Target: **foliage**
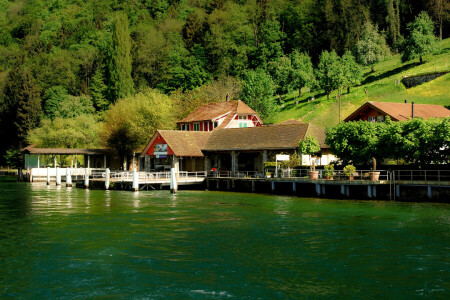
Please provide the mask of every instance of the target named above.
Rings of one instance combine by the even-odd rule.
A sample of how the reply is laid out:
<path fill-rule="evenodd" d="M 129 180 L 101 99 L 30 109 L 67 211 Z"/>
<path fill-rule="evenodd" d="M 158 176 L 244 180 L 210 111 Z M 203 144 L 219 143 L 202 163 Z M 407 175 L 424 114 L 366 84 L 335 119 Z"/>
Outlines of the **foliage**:
<path fill-rule="evenodd" d="M 316 137 L 309 135 L 307 135 L 303 140 L 299 141 L 299 151 L 301 154 L 308 155 L 313 155 L 321 151 L 320 144 Z"/>
<path fill-rule="evenodd" d="M 345 163 L 352 162 L 359 165 L 369 165 L 373 157 L 380 162 L 386 159 L 403 159 L 410 163 L 422 164 L 437 163 L 444 163 L 448 162 L 450 153 L 450 118 L 424 120 L 420 118 L 415 118 L 406 122 L 393 122 L 388 120 L 382 123 L 375 123 L 363 121 L 342 123 L 332 128 L 327 129 L 326 136 L 326 142 L 330 147 L 332 152 Z"/>
<path fill-rule="evenodd" d="M 23 166 L 23 156 L 20 150 L 21 149 L 8 149 L 4 155 L 3 156 L 5 162 L 7 166 L 14 168 L 19 168 Z"/>
<path fill-rule="evenodd" d="M 378 26 L 374 26 L 370 21 L 367 21 L 364 26 L 361 38 L 356 44 L 355 49 L 356 55 L 358 62 L 364 65 L 372 65 L 381 61 L 385 59 L 390 53 L 389 48 L 386 43 L 384 36 L 378 32 Z"/>
<path fill-rule="evenodd" d="M 313 67 L 310 56 L 306 53 L 301 53 L 296 50 L 291 54 L 291 59 L 293 72 L 292 76 L 293 81 L 292 84 L 299 89 L 299 97 L 303 96 L 301 95 L 302 88 L 306 86 L 313 87 L 315 82 L 315 78 L 314 74 Z"/>
<path fill-rule="evenodd" d="M 90 115 L 82 115 L 72 118 L 56 118 L 53 120 L 43 119 L 40 126 L 30 131 L 27 140 L 28 143 L 37 146 L 35 147 L 52 148 L 87 148 L 91 147 L 94 148 L 99 146 L 98 135 L 99 126 L 96 120 L 96 118 Z"/>
<path fill-rule="evenodd" d="M 324 176 L 328 177 L 332 177 L 334 172 L 334 165 L 332 164 L 328 164 L 330 165 L 325 165 L 324 168 Z"/>
<path fill-rule="evenodd" d="M 47 90 L 44 98 L 45 100 L 45 106 L 44 110 L 46 116 L 52 120 L 56 118 L 73 118 L 80 115 L 87 114 L 91 114 L 95 111 L 92 102 L 90 98 L 84 95 L 80 96 L 73 96 L 69 95 L 67 91 L 64 87 L 60 86 L 56 86 Z"/>
<path fill-rule="evenodd" d="M 275 92 L 280 96 L 287 93 L 291 91 L 293 86 L 293 71 L 290 57 L 284 56 L 270 62 L 268 68 L 275 84 Z"/>
<path fill-rule="evenodd" d="M 105 82 L 104 76 L 101 68 L 97 68 L 92 78 L 90 85 L 90 92 L 92 99 L 93 104 L 96 110 L 99 111 L 104 111 L 108 109 L 110 103 L 107 99 L 107 86 Z"/>
<path fill-rule="evenodd" d="M 290 167 L 288 168 L 293 168 L 301 165 L 301 154 L 300 156 L 296 150 L 294 153 L 295 154 L 290 155 L 289 160 L 287 161 L 283 161 L 281 162 L 281 166 L 285 168 Z"/>
<path fill-rule="evenodd" d="M 356 169 L 356 167 L 352 165 L 346 165 L 343 169 L 345 175 L 349 177 L 354 175 L 353 174 L 355 173 Z"/>
<path fill-rule="evenodd" d="M 272 96 L 274 92 L 274 86 L 273 82 L 271 78 L 264 70 L 259 69 L 255 71 L 249 71 L 246 75 L 243 82 L 242 86 L 242 90 L 241 97 L 244 102 L 251 107 L 257 112 L 264 118 L 270 115 L 275 109 L 275 104 L 273 100 Z"/>
<path fill-rule="evenodd" d="M 120 100 L 112 106 L 105 114 L 103 123 L 100 130 L 100 137 L 103 144 L 109 148 L 117 150 L 121 158 L 126 155 L 131 155 L 134 151 L 143 146 L 157 129 L 171 129 L 175 127 L 175 121 L 171 98 L 154 90 L 147 89 L 138 93 L 134 96 L 125 98 Z"/>
<path fill-rule="evenodd" d="M 362 79 L 361 70 L 359 66 L 356 62 L 353 56 L 350 51 L 346 51 L 342 57 L 341 60 L 341 67 L 343 70 L 343 87 L 348 87 L 348 91 L 351 86 L 355 86 L 360 84 Z"/>
<path fill-rule="evenodd" d="M 130 33 L 129 32 L 127 15 L 122 12 L 117 12 L 114 18 L 113 27 L 112 45 L 110 46 L 108 58 L 108 65 L 109 78 L 110 98 L 113 102 L 121 98 L 132 95 L 134 92 L 134 84 L 131 77 L 131 64 L 132 60 L 130 55 L 131 47 Z"/>
<path fill-rule="evenodd" d="M 404 51 L 402 57 L 403 62 L 411 60 L 419 57 L 422 64 L 422 56 L 433 52 L 434 46 L 436 39 L 434 32 L 434 26 L 433 22 L 430 18 L 426 12 L 421 12 L 416 18 L 414 22 L 408 24 L 409 35 L 405 41 L 405 45 L 403 47 Z"/>
<path fill-rule="evenodd" d="M 319 63 L 316 70 L 316 75 L 318 82 L 319 87 L 324 90 L 329 99 L 330 94 L 334 89 L 338 88 L 340 83 L 343 82 L 343 78 L 342 69 L 340 65 L 340 59 L 334 50 L 330 52 L 324 50 L 320 57 Z"/>

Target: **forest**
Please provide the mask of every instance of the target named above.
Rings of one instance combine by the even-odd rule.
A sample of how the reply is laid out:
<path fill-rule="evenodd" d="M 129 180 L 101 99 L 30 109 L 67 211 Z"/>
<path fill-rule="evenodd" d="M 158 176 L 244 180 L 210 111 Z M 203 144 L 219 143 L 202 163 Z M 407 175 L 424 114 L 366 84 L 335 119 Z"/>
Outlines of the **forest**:
<path fill-rule="evenodd" d="M 420 58 L 431 50 L 432 40 L 447 38 L 449 31 L 449 0 L 256 0 L 42 0 L 0 0 L 0 165 L 5 164 L 5 153 L 10 154 L 29 144 L 45 147 L 112 147 L 125 154 L 143 145 L 156 128 L 173 129 L 176 121 L 203 103 L 224 100 L 227 93 L 231 99 L 243 99 L 264 117 L 272 113 L 277 105 L 282 105 L 284 93 L 295 90 L 301 95 L 303 87 L 319 89 L 328 94 L 359 84 L 359 65 L 371 66 L 392 53 L 403 53 L 405 60 Z"/>

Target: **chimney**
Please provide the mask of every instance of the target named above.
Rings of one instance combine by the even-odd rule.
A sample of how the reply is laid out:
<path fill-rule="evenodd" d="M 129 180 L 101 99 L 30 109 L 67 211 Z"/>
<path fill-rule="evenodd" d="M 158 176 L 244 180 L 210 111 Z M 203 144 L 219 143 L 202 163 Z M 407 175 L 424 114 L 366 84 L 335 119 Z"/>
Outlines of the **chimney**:
<path fill-rule="evenodd" d="M 229 93 L 227 91 L 226 97 L 226 101 L 229 101 Z"/>
<path fill-rule="evenodd" d="M 412 109 L 411 114 L 412 118 L 414 118 L 414 102 L 411 102 L 412 106 L 411 104 L 411 111 Z"/>
<path fill-rule="evenodd" d="M 405 99 L 404 102 L 405 104 L 408 103 L 408 100 Z"/>

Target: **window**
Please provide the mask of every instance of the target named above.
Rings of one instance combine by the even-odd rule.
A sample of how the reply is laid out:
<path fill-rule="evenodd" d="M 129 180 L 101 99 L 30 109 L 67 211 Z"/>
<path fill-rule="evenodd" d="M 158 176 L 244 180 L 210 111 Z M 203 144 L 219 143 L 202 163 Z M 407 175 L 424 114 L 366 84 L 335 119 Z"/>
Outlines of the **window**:
<path fill-rule="evenodd" d="M 183 131 L 186 130 L 186 125 L 185 124 L 181 124 L 180 129 L 181 130 Z"/>
<path fill-rule="evenodd" d="M 188 123 L 189 124 L 185 124 L 185 126 L 186 128 L 185 127 L 186 131 L 190 131 L 190 124 Z"/>
<path fill-rule="evenodd" d="M 239 120 L 247 120 L 247 116 L 246 115 L 244 116 L 239 116 Z"/>
<path fill-rule="evenodd" d="M 203 125 L 203 131 L 209 131 L 209 129 L 208 122 L 204 122 Z"/>
<path fill-rule="evenodd" d="M 214 128 L 217 128 L 218 126 L 218 122 L 216 122 L 218 121 L 214 122 Z"/>
<path fill-rule="evenodd" d="M 383 122 L 384 120 L 384 116 L 377 116 L 377 122 Z"/>
<path fill-rule="evenodd" d="M 369 122 L 375 122 L 375 116 L 369 116 L 368 119 Z"/>
<path fill-rule="evenodd" d="M 194 131 L 199 131 L 200 129 L 200 124 L 198 123 L 194 123 Z"/>

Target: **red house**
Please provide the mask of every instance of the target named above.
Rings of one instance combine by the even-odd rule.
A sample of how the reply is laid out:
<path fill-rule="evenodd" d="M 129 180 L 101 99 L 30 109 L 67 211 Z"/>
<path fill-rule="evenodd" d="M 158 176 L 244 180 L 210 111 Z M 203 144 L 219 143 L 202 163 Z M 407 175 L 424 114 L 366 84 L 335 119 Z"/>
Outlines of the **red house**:
<path fill-rule="evenodd" d="M 388 115 L 393 121 L 406 121 L 417 116 L 424 119 L 450 117 L 450 110 L 440 105 L 420 104 L 408 103 L 405 99 L 405 103 L 375 102 L 371 101 L 367 102 L 350 115 L 344 120 L 345 122 L 363 120 L 361 121 L 378 122 L 383 122 Z"/>
<path fill-rule="evenodd" d="M 212 131 L 217 128 L 236 128 L 257 127 L 262 125 L 262 121 L 254 110 L 252 109 L 241 100 L 235 100 L 233 101 L 229 101 L 205 104 L 201 106 L 189 115 L 177 123 L 179 129 L 183 131 Z"/>

